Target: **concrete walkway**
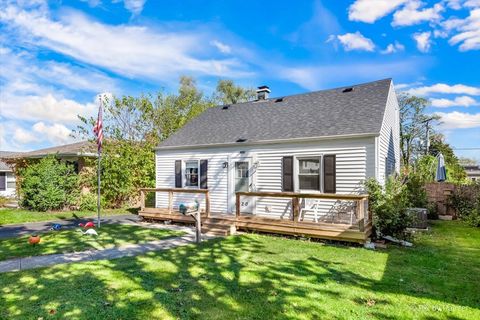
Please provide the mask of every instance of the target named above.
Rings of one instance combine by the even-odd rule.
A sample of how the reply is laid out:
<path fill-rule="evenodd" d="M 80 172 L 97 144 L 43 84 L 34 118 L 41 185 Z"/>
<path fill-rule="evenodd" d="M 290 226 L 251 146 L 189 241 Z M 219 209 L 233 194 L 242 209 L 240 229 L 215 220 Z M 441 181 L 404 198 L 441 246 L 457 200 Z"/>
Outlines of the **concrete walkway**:
<path fill-rule="evenodd" d="M 66 229 L 78 227 L 78 223 L 92 220 L 96 222 L 96 218 L 92 217 L 83 217 L 76 219 L 69 219 L 54 221 L 35 222 L 29 223 L 6 225 L 0 226 L 0 238 L 8 238 L 26 235 L 38 232 L 44 232 L 49 230 L 53 224 L 57 223 L 62 225 L 62 228 Z M 136 224 L 140 221 L 140 217 L 136 215 L 130 214 L 126 214 L 122 215 L 114 215 L 102 217 L 101 222 L 106 224 L 115 223 L 121 223 Z"/>
<path fill-rule="evenodd" d="M 86 251 L 61 254 L 55 254 L 21 258 L 11 259 L 0 262 L 0 273 L 10 272 L 51 266 L 54 265 L 77 262 L 92 261 L 104 259 L 112 259 L 143 254 L 147 252 L 170 249 L 175 247 L 187 245 L 195 242 L 194 230 L 188 227 L 172 226 L 157 226 L 154 227 L 175 230 L 179 230 L 187 232 L 185 236 L 171 238 L 162 240 L 158 240 L 140 244 L 129 244 L 113 248 L 101 250 L 90 250 Z M 216 236 L 211 236 L 201 235 L 204 240 L 213 238 Z"/>

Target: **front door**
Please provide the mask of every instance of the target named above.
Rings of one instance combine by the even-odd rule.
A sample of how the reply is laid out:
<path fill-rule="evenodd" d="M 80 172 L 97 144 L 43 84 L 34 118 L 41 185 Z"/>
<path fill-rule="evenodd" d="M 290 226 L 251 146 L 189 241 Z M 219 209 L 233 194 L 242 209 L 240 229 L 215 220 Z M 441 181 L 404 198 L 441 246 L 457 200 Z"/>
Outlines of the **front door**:
<path fill-rule="evenodd" d="M 252 163 L 251 158 L 242 158 L 240 159 L 235 159 L 231 161 L 232 168 L 230 178 L 231 176 L 231 190 L 233 191 L 231 197 L 233 206 L 232 207 L 232 212 L 236 212 L 236 201 L 235 192 L 246 192 L 253 191 L 253 177 L 254 171 L 252 167 Z M 254 197 L 240 197 L 240 203 L 241 213 L 253 213 L 254 203 Z"/>

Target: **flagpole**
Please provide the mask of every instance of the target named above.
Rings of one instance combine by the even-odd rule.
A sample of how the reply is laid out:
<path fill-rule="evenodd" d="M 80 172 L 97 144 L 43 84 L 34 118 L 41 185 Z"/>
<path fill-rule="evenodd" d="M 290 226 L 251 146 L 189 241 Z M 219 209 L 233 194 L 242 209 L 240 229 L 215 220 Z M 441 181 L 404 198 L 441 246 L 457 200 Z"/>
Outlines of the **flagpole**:
<path fill-rule="evenodd" d="M 100 227 L 100 218 L 101 198 L 101 148 L 98 148 L 98 167 L 97 172 L 98 188 L 97 207 L 97 223 L 99 229 Z"/>

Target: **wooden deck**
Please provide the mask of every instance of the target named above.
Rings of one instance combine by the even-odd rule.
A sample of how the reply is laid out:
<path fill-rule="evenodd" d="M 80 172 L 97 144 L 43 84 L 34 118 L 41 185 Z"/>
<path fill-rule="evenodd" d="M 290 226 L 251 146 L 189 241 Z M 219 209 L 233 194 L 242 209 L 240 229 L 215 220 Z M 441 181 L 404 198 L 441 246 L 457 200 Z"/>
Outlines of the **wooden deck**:
<path fill-rule="evenodd" d="M 368 207 L 364 204 L 367 196 L 361 195 L 333 195 L 329 194 L 324 197 L 320 194 L 308 194 L 308 195 L 293 193 L 269 193 L 268 196 L 289 197 L 297 198 L 293 203 L 298 205 L 298 199 L 305 196 L 312 198 L 341 199 L 346 199 L 354 201 L 359 201 L 357 208 L 357 214 L 358 222 L 355 224 L 350 224 L 319 222 L 310 222 L 298 221 L 295 207 L 292 219 L 284 219 L 268 218 L 237 212 L 236 214 L 214 213 L 210 212 L 208 204 L 202 215 L 202 231 L 228 235 L 237 230 L 254 231 L 307 237 L 334 240 L 364 243 L 371 234 L 371 219 L 365 219 L 364 213 Z M 172 208 L 171 201 L 170 201 L 168 208 L 147 208 L 143 205 L 140 210 L 139 215 L 147 219 L 151 219 L 161 221 L 171 221 L 177 223 L 194 224 L 194 219 L 189 215 L 184 215 Z M 147 191 L 154 192 L 169 192 L 170 195 L 176 192 L 183 192 L 184 189 L 164 189 L 144 189 L 142 193 Z M 241 195 L 258 196 L 265 196 L 267 193 L 255 192 L 257 193 L 241 193 Z M 200 193 L 204 193 L 207 200 L 209 193 L 202 189 Z M 193 189 L 188 189 L 188 193 L 195 193 Z M 171 195 L 168 199 L 172 199 Z"/>

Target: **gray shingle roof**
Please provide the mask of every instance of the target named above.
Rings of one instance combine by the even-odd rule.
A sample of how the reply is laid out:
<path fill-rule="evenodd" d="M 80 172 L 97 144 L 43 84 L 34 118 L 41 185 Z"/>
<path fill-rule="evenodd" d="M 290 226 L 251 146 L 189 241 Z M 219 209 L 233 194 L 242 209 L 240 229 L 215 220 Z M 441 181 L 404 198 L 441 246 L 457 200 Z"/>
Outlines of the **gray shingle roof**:
<path fill-rule="evenodd" d="M 238 139 L 246 139 L 245 143 L 278 140 L 344 135 L 376 134 L 380 132 L 382 122 L 391 83 L 391 78 L 357 85 L 283 97 L 282 102 L 275 102 L 276 98 L 260 101 L 255 101 L 230 105 L 227 110 L 220 106 L 209 109 L 188 123 L 176 133 L 161 143 L 159 148 L 168 147 L 225 144 L 235 144 Z M 354 87 L 352 92 L 343 92 L 344 88 Z"/>
<path fill-rule="evenodd" d="M 6 158 L 18 153 L 19 152 L 1 151 L 0 152 L 0 171 L 12 171 L 8 164 L 1 160 L 4 158 Z"/>
<path fill-rule="evenodd" d="M 46 156 L 52 154 L 57 154 L 60 156 L 95 156 L 97 148 L 95 143 L 90 141 L 81 141 L 79 142 L 57 146 L 42 149 L 26 152 L 11 152 L 10 154 L 3 156 L 6 158 L 38 158 Z"/>

